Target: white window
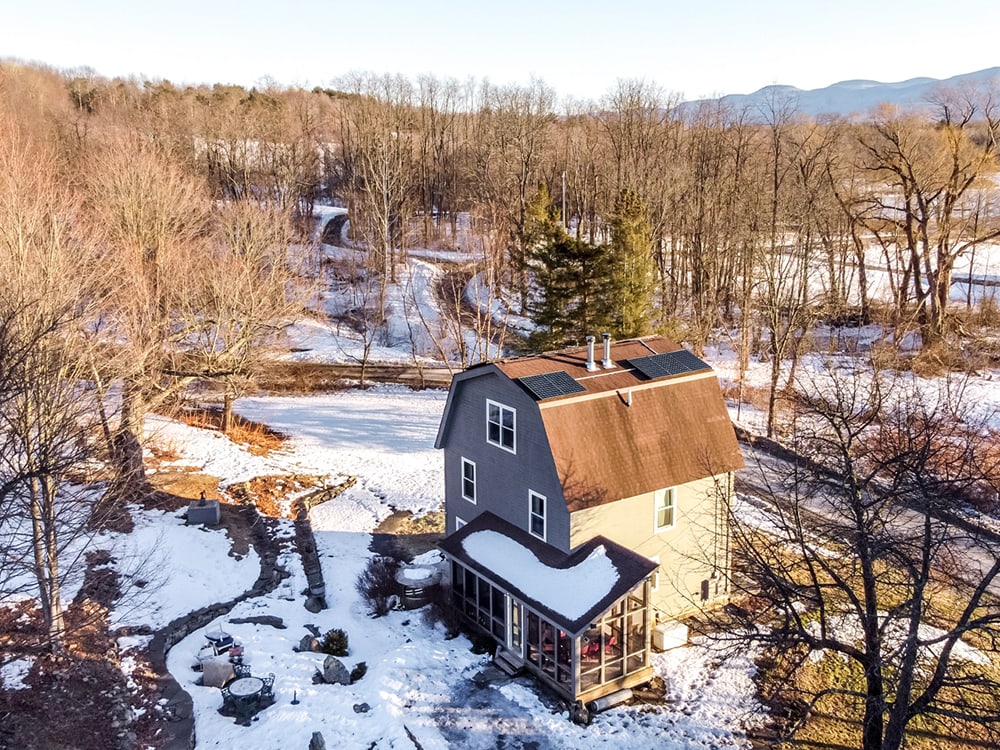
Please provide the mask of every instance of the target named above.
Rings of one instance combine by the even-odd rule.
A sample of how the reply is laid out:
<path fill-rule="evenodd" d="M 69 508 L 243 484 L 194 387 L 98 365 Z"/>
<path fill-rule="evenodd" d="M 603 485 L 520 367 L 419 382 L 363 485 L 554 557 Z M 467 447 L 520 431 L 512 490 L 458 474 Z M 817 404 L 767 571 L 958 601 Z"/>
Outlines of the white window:
<path fill-rule="evenodd" d="M 510 407 L 487 400 L 487 441 L 492 444 L 514 453 L 516 452 L 515 437 L 516 411 Z"/>
<path fill-rule="evenodd" d="M 659 531 L 671 528 L 675 525 L 675 488 L 667 488 L 669 489 L 657 490 L 654 494 L 655 518 L 655 530 Z"/>
<path fill-rule="evenodd" d="M 653 556 L 648 559 L 656 563 L 657 567 L 650 575 L 651 591 L 656 591 L 659 586 L 659 574 L 660 576 L 659 565 L 660 560 L 659 556 Z"/>
<path fill-rule="evenodd" d="M 463 457 L 462 460 L 462 497 L 472 503 L 476 503 L 476 464 L 473 462 Z"/>
<path fill-rule="evenodd" d="M 456 516 L 455 519 L 455 531 L 459 530 L 466 525 L 466 521 L 461 518 Z"/>
<path fill-rule="evenodd" d="M 529 490 L 529 532 L 533 535 L 543 540 L 546 540 L 546 500 L 545 496 Z"/>

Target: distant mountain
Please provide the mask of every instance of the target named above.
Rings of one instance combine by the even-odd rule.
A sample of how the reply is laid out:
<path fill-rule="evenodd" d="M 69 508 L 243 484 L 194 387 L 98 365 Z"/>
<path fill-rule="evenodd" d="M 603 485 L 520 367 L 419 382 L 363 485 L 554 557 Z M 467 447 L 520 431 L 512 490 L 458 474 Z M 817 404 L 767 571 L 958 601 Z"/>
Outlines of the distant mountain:
<path fill-rule="evenodd" d="M 885 83 L 869 80 L 852 80 L 840 82 L 824 88 L 805 91 L 792 86 L 782 85 L 766 86 L 751 94 L 735 94 L 721 97 L 722 102 L 736 109 L 747 109 L 752 112 L 767 110 L 771 103 L 794 103 L 798 112 L 809 116 L 832 115 L 847 116 L 866 112 L 882 104 L 892 104 L 905 109 L 915 109 L 927 106 L 929 98 L 940 88 L 957 88 L 995 84 L 1000 88 L 1000 66 L 980 71 L 959 75 L 943 80 L 923 77 L 895 83 Z M 685 103 L 681 106 L 686 110 L 695 108 L 702 103 L 721 100 L 699 100 Z"/>

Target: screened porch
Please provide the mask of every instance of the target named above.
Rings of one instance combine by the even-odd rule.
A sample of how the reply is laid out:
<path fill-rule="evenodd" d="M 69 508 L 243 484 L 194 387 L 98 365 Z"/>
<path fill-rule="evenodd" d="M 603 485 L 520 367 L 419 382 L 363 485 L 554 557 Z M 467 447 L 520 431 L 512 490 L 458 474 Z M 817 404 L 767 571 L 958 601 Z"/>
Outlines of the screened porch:
<path fill-rule="evenodd" d="M 510 562 L 509 576 L 501 576 L 502 570 L 485 570 L 482 559 L 489 554 L 469 554 L 482 551 L 481 546 L 461 543 L 472 533 L 462 536 L 463 528 L 456 543 L 451 537 L 441 545 L 451 562 L 451 595 L 453 605 L 470 626 L 493 637 L 508 663 L 524 667 L 567 700 L 589 701 L 622 688 L 641 684 L 653 677 L 650 659 L 651 621 L 649 602 L 649 575 L 656 564 L 610 543 L 591 545 L 567 555 L 533 548 L 531 558 L 539 568 L 531 571 L 531 565 L 505 549 L 502 559 Z M 605 556 L 616 575 L 604 577 L 583 569 L 596 555 Z M 568 578 L 575 570 L 591 574 Z M 552 588 L 551 598 L 546 597 L 546 589 Z M 561 561 L 564 567 L 551 567 Z"/>

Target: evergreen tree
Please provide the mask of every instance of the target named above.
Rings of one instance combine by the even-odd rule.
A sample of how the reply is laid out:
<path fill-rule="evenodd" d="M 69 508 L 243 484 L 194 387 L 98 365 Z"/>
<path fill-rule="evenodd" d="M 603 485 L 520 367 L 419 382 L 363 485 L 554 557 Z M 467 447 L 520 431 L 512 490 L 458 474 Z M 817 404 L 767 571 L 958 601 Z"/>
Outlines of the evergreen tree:
<path fill-rule="evenodd" d="M 559 214 L 552 202 L 546 186 L 542 183 L 527 207 L 523 243 L 529 254 L 529 262 L 534 288 L 529 312 L 539 328 L 531 337 L 530 345 L 536 349 L 553 349 L 580 342 L 589 334 L 596 334 L 611 328 L 612 273 L 611 254 L 608 246 L 594 245 L 570 236 L 559 222 Z"/>
<path fill-rule="evenodd" d="M 525 207 L 525 218 L 521 238 L 522 245 L 525 249 L 529 264 L 534 254 L 545 245 L 550 244 L 558 239 L 564 232 L 559 222 L 559 212 L 552 202 L 546 183 L 542 182 L 538 186 L 537 191 Z"/>
<path fill-rule="evenodd" d="M 644 205 L 634 189 L 625 189 L 619 194 L 612 219 L 612 239 L 610 253 L 612 262 L 611 289 L 615 333 L 622 337 L 632 337 L 646 335 L 653 330 L 653 300 L 655 285 L 655 271 L 650 227 Z"/>
<path fill-rule="evenodd" d="M 533 268 L 537 284 L 537 303 L 532 311 L 534 321 L 541 328 L 532 337 L 531 343 L 536 348 L 551 349 L 582 341 L 586 335 L 608 330 L 611 322 L 610 295 L 611 259 L 607 246 L 593 245 L 572 237 L 559 228 L 559 232 L 532 254 Z"/>

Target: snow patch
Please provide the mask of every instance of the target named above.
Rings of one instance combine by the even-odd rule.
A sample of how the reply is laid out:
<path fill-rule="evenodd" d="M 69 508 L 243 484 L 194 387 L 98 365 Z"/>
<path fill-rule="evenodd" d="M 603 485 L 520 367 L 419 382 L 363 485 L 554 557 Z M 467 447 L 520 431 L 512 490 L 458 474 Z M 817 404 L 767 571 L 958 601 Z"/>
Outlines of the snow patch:
<path fill-rule="evenodd" d="M 497 532 L 485 530 L 472 533 L 461 543 L 467 554 L 501 579 L 510 583 L 530 598 L 545 605 L 570 620 L 582 617 L 616 585 L 620 577 L 618 570 L 607 556 L 604 546 L 596 547 L 587 558 L 571 568 L 562 569 L 552 568 L 542 563 L 532 552 L 515 541 Z"/>

